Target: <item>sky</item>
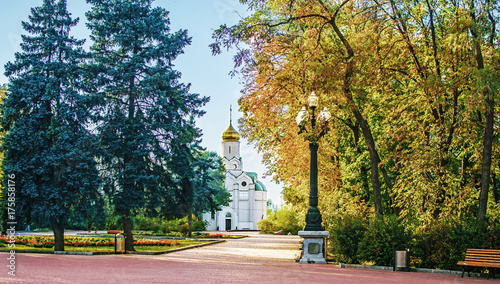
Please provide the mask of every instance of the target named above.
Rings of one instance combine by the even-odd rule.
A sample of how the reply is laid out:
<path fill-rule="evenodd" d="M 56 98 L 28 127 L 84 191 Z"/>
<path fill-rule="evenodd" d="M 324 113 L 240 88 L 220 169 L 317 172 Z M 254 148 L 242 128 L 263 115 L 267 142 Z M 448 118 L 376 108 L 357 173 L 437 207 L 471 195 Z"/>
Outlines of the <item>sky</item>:
<path fill-rule="evenodd" d="M 232 60 L 234 53 L 225 51 L 222 55 L 212 56 L 209 46 L 213 41 L 211 37 L 213 31 L 223 24 L 231 25 L 237 23 L 240 18 L 249 15 L 249 11 L 236 0 L 155 0 L 152 5 L 162 7 L 169 11 L 170 25 L 172 32 L 182 29 L 188 29 L 188 35 L 192 37 L 192 43 L 184 49 L 184 54 L 180 55 L 174 62 L 174 69 L 182 73 L 181 82 L 191 84 L 190 92 L 210 97 L 210 102 L 203 108 L 207 113 L 197 121 L 197 126 L 203 130 L 202 145 L 209 151 L 214 151 L 221 155 L 221 136 L 229 125 L 229 109 L 231 104 L 233 111 L 232 116 L 233 126 L 238 129 L 237 121 L 241 116 L 237 101 L 241 95 L 240 91 L 244 86 L 240 84 L 241 78 L 229 76 L 234 64 Z M 43 0 L 23 0 L 11 2 L 0 10 L 1 23 L 0 28 L 0 84 L 9 83 L 4 74 L 4 66 L 9 61 L 13 61 L 15 52 L 21 51 L 19 46 L 22 34 L 27 34 L 22 28 L 21 21 L 28 21 L 31 7 L 41 6 Z M 260 181 L 264 183 L 268 191 L 268 197 L 275 205 L 283 203 L 281 196 L 282 186 L 273 182 L 270 177 L 262 178 L 267 169 L 261 164 L 261 158 L 257 150 L 244 139 L 240 139 L 241 143 L 241 154 L 243 161 L 243 170 L 257 173 Z M 72 29 L 72 35 L 79 39 L 87 39 L 85 47 L 88 51 L 91 42 L 88 36 L 90 34 L 85 25 L 86 20 L 85 13 L 91 7 L 82 0 L 68 0 L 68 11 L 72 13 L 72 17 L 81 19 L 79 24 Z"/>

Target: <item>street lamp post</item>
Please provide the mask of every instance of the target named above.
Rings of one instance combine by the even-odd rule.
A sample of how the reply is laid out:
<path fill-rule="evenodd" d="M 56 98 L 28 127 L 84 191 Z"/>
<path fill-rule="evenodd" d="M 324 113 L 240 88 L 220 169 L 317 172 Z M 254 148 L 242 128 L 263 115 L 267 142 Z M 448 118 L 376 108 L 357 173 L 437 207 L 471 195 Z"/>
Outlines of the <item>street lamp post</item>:
<path fill-rule="evenodd" d="M 318 178 L 317 159 L 318 143 L 319 139 L 327 133 L 328 129 L 327 124 L 331 117 L 330 112 L 325 107 L 316 120 L 315 111 L 318 106 L 318 98 L 313 91 L 308 99 L 308 105 L 312 112 L 311 123 L 311 131 L 306 131 L 306 125 L 310 115 L 305 106 L 300 110 L 297 116 L 296 121 L 300 129 L 299 134 L 306 132 L 305 138 L 309 141 L 310 155 L 310 183 L 309 208 L 306 217 L 306 224 L 304 231 L 300 231 L 299 235 L 304 238 L 304 256 L 299 263 L 326 263 L 324 256 L 324 241 L 329 232 L 323 231 L 321 214 L 318 208 Z"/>

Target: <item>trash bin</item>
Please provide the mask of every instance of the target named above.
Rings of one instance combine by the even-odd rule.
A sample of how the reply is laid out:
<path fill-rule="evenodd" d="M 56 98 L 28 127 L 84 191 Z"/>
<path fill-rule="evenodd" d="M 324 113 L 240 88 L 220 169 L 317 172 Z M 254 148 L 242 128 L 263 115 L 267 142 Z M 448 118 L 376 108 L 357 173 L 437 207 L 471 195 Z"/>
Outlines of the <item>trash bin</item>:
<path fill-rule="evenodd" d="M 125 242 L 125 236 L 122 234 L 115 234 L 115 253 L 126 253 Z"/>
<path fill-rule="evenodd" d="M 409 248 L 404 247 L 406 248 L 403 250 L 397 250 L 396 247 L 393 247 L 393 271 L 397 271 L 399 269 L 403 269 L 407 271 L 409 271 L 410 267 L 410 252 Z"/>

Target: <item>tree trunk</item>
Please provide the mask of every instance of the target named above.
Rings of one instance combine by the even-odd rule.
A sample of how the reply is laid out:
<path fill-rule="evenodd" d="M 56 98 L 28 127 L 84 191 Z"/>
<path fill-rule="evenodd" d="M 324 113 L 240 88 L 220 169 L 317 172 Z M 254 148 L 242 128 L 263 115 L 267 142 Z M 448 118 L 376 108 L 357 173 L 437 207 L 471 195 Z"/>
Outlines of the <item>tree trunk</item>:
<path fill-rule="evenodd" d="M 487 211 L 488 193 L 490 184 L 491 174 L 492 146 L 494 127 L 494 93 L 484 86 L 483 94 L 485 105 L 485 125 L 483 145 L 482 170 L 481 179 L 481 183 L 479 199 L 479 205 L 477 219 L 480 224 L 484 223 Z M 472 20 L 472 24 L 469 29 L 472 36 L 473 43 L 475 52 L 475 56 L 478 70 L 484 70 L 484 60 L 481 47 L 481 36 L 479 30 L 480 25 L 476 20 L 476 9 L 473 1 L 469 2 L 470 15 Z M 479 78 L 481 81 L 481 85 L 487 83 L 485 78 Z"/>
<path fill-rule="evenodd" d="M 188 210 L 189 214 L 188 212 L 188 237 L 191 237 L 192 235 L 192 215 L 191 210 Z"/>
<path fill-rule="evenodd" d="M 373 191 L 375 211 L 376 213 L 381 215 L 383 214 L 383 210 L 381 198 L 381 187 L 379 177 L 379 163 L 381 162 L 377 151 L 375 147 L 375 143 L 369 127 L 366 121 L 361 114 L 358 109 L 353 109 L 354 114 L 359 124 L 366 142 L 368 149 L 370 157 L 371 171 L 371 179 Z"/>
<path fill-rule="evenodd" d="M 130 215 L 126 216 L 123 216 L 122 219 L 124 232 L 125 242 L 125 247 L 126 251 L 135 251 L 134 245 L 133 243 L 132 226 L 132 222 L 130 216 Z"/>
<path fill-rule="evenodd" d="M 500 200 L 500 195 L 498 189 L 498 183 L 496 174 L 493 171 L 492 176 L 492 187 L 493 199 L 495 203 L 498 203 Z"/>
<path fill-rule="evenodd" d="M 380 162 L 380 159 L 376 150 L 374 140 L 370 129 L 366 121 L 356 106 L 354 102 L 351 90 L 352 82 L 352 78 L 355 70 L 354 65 L 355 61 L 354 59 L 355 53 L 349 42 L 338 27 L 336 23 L 336 17 L 341 8 L 351 0 L 344 0 L 336 9 L 332 18 L 328 22 L 345 47 L 346 57 L 346 66 L 342 89 L 345 96 L 348 100 L 349 107 L 353 113 L 361 129 L 369 150 L 371 166 L 371 178 L 374 197 L 374 203 L 376 215 L 382 215 L 383 213 L 381 198 L 381 188 L 379 178 L 379 171 L 378 166 Z"/>
<path fill-rule="evenodd" d="M 58 218 L 54 217 L 50 217 L 50 221 L 52 226 L 53 231 L 55 240 L 54 251 L 64 251 L 64 231 L 65 223 L 64 218 L 65 217 L 61 216 Z"/>
<path fill-rule="evenodd" d="M 487 110 L 485 115 L 486 119 L 486 125 L 484 135 L 483 150 L 482 169 L 481 182 L 481 186 L 479 198 L 479 207 L 478 212 L 477 219 L 480 224 L 484 223 L 486 217 L 488 198 L 488 194 L 490 185 L 491 173 L 492 151 L 492 146 L 494 126 L 494 116 L 493 103 L 488 103 L 489 100 L 487 98 Z"/>
<path fill-rule="evenodd" d="M 393 210 L 393 213 L 397 216 L 399 216 L 402 210 L 402 208 L 397 205 L 395 201 L 393 190 L 393 185 L 389 177 L 387 172 L 383 166 L 381 166 L 380 169 L 381 173 L 382 171 L 383 178 L 389 190 L 391 206 Z"/>

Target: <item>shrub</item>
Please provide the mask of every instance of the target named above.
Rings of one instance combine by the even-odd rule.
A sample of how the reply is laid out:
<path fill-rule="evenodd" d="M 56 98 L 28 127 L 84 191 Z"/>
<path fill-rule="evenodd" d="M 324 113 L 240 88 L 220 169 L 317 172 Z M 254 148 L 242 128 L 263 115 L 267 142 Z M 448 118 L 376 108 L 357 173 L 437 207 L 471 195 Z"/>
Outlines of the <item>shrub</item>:
<path fill-rule="evenodd" d="M 193 231 L 204 231 L 206 228 L 206 222 L 201 220 L 200 221 L 194 222 L 192 228 Z"/>
<path fill-rule="evenodd" d="M 282 230 L 286 234 L 290 233 L 296 235 L 298 231 L 302 229 L 301 223 L 298 219 L 298 214 L 289 206 L 285 205 L 280 207 L 276 207 L 273 209 L 268 208 L 267 219 L 260 220 L 257 224 L 259 229 L 262 233 L 270 233 L 275 231 Z"/>
<path fill-rule="evenodd" d="M 365 224 L 361 218 L 352 216 L 347 216 L 335 222 L 335 223 L 330 232 L 330 239 L 332 246 L 332 251 L 334 255 L 334 259 L 339 262 L 355 263 L 359 263 L 358 250 L 359 244 L 364 238 L 366 230 Z"/>
<path fill-rule="evenodd" d="M 493 249 L 500 249 L 500 226 L 498 225 L 491 225 L 488 229 L 485 237 L 485 241 L 484 248 Z"/>
<path fill-rule="evenodd" d="M 186 223 L 178 225 L 178 232 L 182 234 L 183 236 L 187 236 L 189 232 L 189 225 Z"/>
<path fill-rule="evenodd" d="M 359 244 L 358 256 L 360 260 L 372 262 L 376 265 L 390 266 L 392 264 L 393 254 L 393 247 L 404 245 L 408 246 L 410 238 L 405 233 L 404 227 L 398 223 L 397 217 L 393 215 L 388 215 L 386 216 L 379 216 L 371 220 L 364 235 L 362 240 Z"/>
<path fill-rule="evenodd" d="M 360 217 L 343 216 L 333 219 L 329 222 L 330 240 L 329 251 L 333 253 L 336 261 L 358 263 L 365 262 L 388 266 L 392 265 L 393 249 L 394 245 L 399 249 L 406 245 L 410 250 L 411 266 L 434 269 L 461 270 L 455 263 L 464 259 L 467 248 L 500 249 L 500 226 L 492 220 L 488 220 L 490 226 L 482 226 L 477 223 L 475 218 L 463 220 L 455 219 L 444 219 L 436 220 L 424 226 L 416 226 L 413 233 L 404 228 L 395 216 L 380 216 L 367 223 Z"/>
<path fill-rule="evenodd" d="M 155 233 L 159 233 L 160 232 L 162 228 L 161 229 L 161 224 L 157 223 L 153 223 L 149 225 L 149 229 L 153 232 Z"/>
<path fill-rule="evenodd" d="M 170 229 L 168 225 L 166 224 L 162 224 L 161 230 L 163 234 L 167 234 L 170 233 Z"/>
<path fill-rule="evenodd" d="M 259 221 L 258 220 L 257 225 L 258 227 L 261 232 L 266 233 L 273 232 L 274 230 L 274 225 L 272 221 L 265 219 L 263 219 Z"/>
<path fill-rule="evenodd" d="M 105 228 L 110 229 L 117 230 L 121 230 L 123 229 L 123 225 L 122 218 L 118 216 L 114 216 L 114 215 L 112 216 L 108 216 L 106 219 L 105 224 Z"/>
<path fill-rule="evenodd" d="M 459 269 L 457 262 L 464 259 L 467 248 L 482 248 L 485 241 L 486 231 L 485 227 L 477 225 L 476 220 L 465 221 L 439 220 L 432 223 L 416 234 L 416 240 L 413 254 L 419 261 L 414 264 L 419 267 L 445 269 Z"/>
<path fill-rule="evenodd" d="M 299 225 L 299 221 L 297 217 L 297 213 L 289 206 L 284 206 L 275 212 L 274 229 L 277 230 L 283 230 L 286 234 L 290 233 L 296 235 L 303 228 Z"/>
<path fill-rule="evenodd" d="M 181 220 L 179 219 L 175 219 L 173 220 L 169 220 L 165 222 L 165 224 L 170 230 L 175 231 L 177 230 L 179 224 L 183 224 L 179 222 Z"/>

